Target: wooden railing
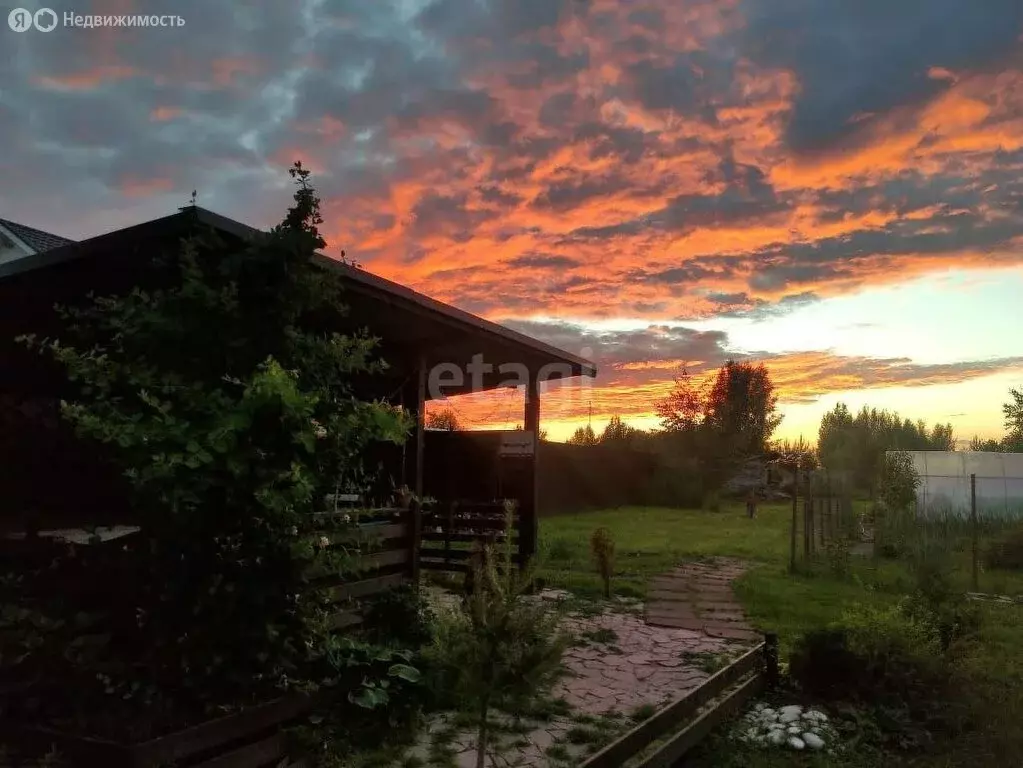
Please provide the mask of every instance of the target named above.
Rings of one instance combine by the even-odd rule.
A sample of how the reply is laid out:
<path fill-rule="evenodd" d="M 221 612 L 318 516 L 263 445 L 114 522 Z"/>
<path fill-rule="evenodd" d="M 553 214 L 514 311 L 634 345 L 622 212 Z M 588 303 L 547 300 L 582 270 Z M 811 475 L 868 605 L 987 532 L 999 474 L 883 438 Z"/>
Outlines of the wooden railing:
<path fill-rule="evenodd" d="M 424 511 L 422 519 L 421 545 L 419 549 L 419 564 L 421 569 L 463 572 L 469 570 L 473 543 L 480 542 L 502 547 L 508 543 L 506 537 L 510 535 L 514 562 L 521 562 L 521 518 L 517 511 L 513 511 L 511 529 L 507 529 L 507 514 L 504 501 L 488 502 L 448 502 Z"/>
<path fill-rule="evenodd" d="M 583 762 L 579 768 L 619 768 L 627 763 L 632 768 L 667 768 L 673 765 L 713 729 L 741 710 L 744 704 L 763 690 L 776 684 L 778 675 L 777 636 L 767 634 L 765 641 L 710 677 L 704 684 L 671 703 Z"/>
<path fill-rule="evenodd" d="M 363 621 L 358 605 L 360 601 L 410 582 L 414 579 L 418 565 L 416 556 L 418 520 L 417 510 L 414 505 L 411 509 L 391 508 L 351 511 L 357 518 L 357 529 L 349 534 L 339 536 L 330 544 L 332 548 L 357 546 L 360 551 L 358 571 L 354 574 L 327 577 L 313 582 L 313 587 L 326 588 L 330 604 L 337 607 L 331 623 L 335 631 L 357 626 Z"/>

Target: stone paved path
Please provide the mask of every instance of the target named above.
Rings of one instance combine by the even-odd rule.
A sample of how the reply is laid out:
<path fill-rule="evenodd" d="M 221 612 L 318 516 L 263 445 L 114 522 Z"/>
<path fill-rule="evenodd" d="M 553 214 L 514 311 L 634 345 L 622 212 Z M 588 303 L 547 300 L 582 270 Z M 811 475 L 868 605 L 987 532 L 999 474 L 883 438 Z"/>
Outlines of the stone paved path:
<path fill-rule="evenodd" d="M 596 617 L 572 617 L 565 620 L 564 629 L 580 637 L 588 633 L 612 632 L 617 639 L 607 644 L 594 643 L 588 646 L 574 648 L 566 653 L 565 664 L 573 676 L 561 681 L 553 692 L 556 697 L 563 697 L 578 711 L 595 715 L 611 710 L 627 713 L 645 704 L 659 705 L 663 702 L 680 696 L 698 686 L 708 678 L 708 673 L 687 663 L 685 659 L 702 654 L 720 654 L 729 651 L 727 642 L 690 629 L 649 626 L 640 615 L 607 613 Z"/>
<path fill-rule="evenodd" d="M 685 563 L 652 580 L 646 607 L 646 623 L 653 627 L 668 627 L 699 632 L 711 637 L 740 641 L 756 641 L 760 637 L 747 622 L 743 609 L 734 596 L 731 583 L 745 571 L 743 562 L 724 558 L 715 558 L 702 562 Z"/>
<path fill-rule="evenodd" d="M 633 725 L 627 717 L 643 706 L 657 708 L 702 684 L 711 674 L 698 666 L 698 658 L 734 656 L 734 650 L 726 639 L 713 637 L 692 629 L 652 626 L 642 618 L 642 604 L 623 600 L 615 608 L 596 615 L 567 614 L 561 624 L 578 642 L 565 654 L 564 663 L 567 674 L 553 689 L 552 697 L 563 699 L 572 712 L 546 722 L 528 721 L 521 723 L 516 736 L 508 736 L 501 746 L 502 758 L 498 761 L 487 760 L 487 768 L 536 767 L 567 768 L 599 746 L 573 737 L 582 729 L 612 739 Z M 452 715 L 435 715 L 414 746 L 406 755 L 431 768 L 451 765 L 473 768 L 475 755 L 474 734 L 468 729 L 450 727 Z M 546 590 L 539 598 L 555 603 L 570 596 L 565 592 Z M 441 603 L 455 600 L 452 595 L 433 595 Z M 560 750 L 560 759 L 547 753 L 553 746 Z M 448 758 L 435 759 L 438 752 L 447 751 Z"/>

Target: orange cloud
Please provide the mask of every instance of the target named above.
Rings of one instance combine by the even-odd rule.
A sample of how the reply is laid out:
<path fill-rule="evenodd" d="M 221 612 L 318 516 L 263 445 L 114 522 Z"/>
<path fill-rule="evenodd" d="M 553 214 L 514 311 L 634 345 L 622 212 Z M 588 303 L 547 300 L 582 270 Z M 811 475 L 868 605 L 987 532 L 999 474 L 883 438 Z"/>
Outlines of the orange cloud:
<path fill-rule="evenodd" d="M 106 84 L 133 77 L 139 74 L 138 70 L 129 66 L 118 64 L 103 65 L 84 71 L 62 75 L 38 75 L 34 77 L 34 82 L 42 87 L 60 90 L 74 90 L 79 91 L 92 90 Z"/>
<path fill-rule="evenodd" d="M 183 114 L 183 110 L 175 107 L 156 107 L 150 111 L 150 119 L 154 121 L 161 122 L 172 120 Z"/>
<path fill-rule="evenodd" d="M 172 191 L 175 186 L 171 180 L 161 178 L 143 179 L 125 175 L 120 182 L 120 191 L 127 198 L 141 198 Z"/>

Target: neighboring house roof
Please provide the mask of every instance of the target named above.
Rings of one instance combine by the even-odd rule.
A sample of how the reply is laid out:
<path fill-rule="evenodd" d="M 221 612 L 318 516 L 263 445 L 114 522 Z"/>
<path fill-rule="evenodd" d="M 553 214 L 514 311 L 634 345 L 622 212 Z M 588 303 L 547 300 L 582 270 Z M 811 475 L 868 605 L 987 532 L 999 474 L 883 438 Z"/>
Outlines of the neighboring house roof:
<path fill-rule="evenodd" d="M 35 252 L 40 253 L 74 243 L 74 241 L 60 236 L 30 227 L 8 220 L 0 218 L 0 226 Z"/>

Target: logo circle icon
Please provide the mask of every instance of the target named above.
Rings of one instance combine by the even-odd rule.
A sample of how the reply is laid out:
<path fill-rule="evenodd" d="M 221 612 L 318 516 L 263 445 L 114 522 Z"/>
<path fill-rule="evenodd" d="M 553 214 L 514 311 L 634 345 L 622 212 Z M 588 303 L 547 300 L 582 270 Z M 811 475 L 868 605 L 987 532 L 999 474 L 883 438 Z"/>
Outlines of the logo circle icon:
<path fill-rule="evenodd" d="M 22 32 L 27 31 L 33 27 L 33 14 L 29 11 L 23 8 L 14 8 L 8 15 L 8 24 L 11 29 L 16 32 Z"/>
<path fill-rule="evenodd" d="M 34 15 L 33 19 L 35 27 L 40 31 L 45 32 L 52 31 L 57 25 L 57 15 L 51 8 L 40 8 Z"/>

